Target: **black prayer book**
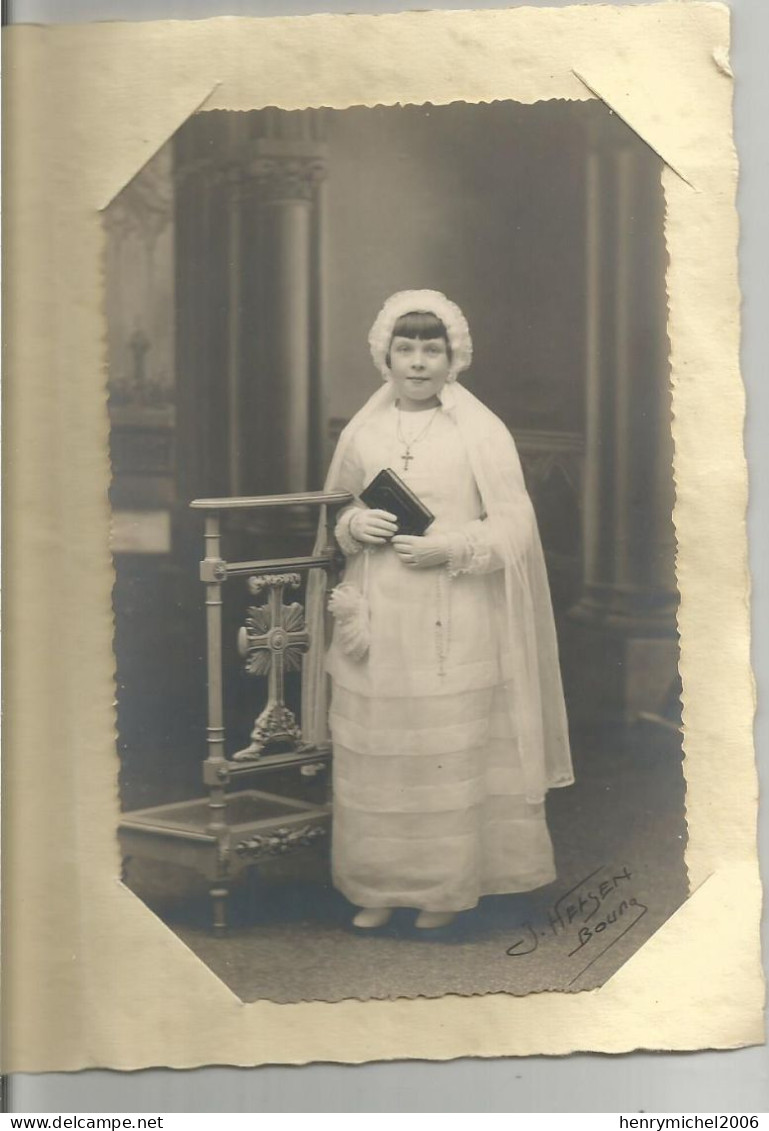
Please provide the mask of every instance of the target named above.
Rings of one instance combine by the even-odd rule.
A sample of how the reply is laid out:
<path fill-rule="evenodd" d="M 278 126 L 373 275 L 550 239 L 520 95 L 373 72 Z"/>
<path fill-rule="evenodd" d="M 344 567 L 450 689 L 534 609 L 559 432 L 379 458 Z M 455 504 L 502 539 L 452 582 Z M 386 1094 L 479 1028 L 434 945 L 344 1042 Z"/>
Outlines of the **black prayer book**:
<path fill-rule="evenodd" d="M 360 499 L 371 509 L 379 509 L 388 511 L 396 517 L 398 524 L 398 534 L 422 536 L 433 521 L 435 517 L 418 497 L 392 469 L 386 467 L 376 475 L 360 494 Z"/>

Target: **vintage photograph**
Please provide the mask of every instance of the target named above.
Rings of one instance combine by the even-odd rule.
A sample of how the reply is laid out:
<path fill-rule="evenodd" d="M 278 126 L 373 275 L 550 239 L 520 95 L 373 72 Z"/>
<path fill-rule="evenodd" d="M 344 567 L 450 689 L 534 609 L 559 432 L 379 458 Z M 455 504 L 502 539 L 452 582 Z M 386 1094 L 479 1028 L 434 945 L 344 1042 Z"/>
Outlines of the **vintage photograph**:
<path fill-rule="evenodd" d="M 590 990 L 604 984 L 688 898 L 686 802 L 682 758 L 664 192 L 660 156 L 601 101 L 554 100 L 202 112 L 192 115 L 105 209 L 105 281 L 110 423 L 114 636 L 123 881 L 242 1001 L 305 1002 Z"/>

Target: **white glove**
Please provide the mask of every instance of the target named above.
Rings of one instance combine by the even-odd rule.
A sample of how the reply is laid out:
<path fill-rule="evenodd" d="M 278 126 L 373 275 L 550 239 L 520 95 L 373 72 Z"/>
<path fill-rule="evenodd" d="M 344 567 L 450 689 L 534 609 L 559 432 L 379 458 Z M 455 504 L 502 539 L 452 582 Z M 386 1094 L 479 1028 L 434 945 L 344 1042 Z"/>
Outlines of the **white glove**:
<path fill-rule="evenodd" d="M 349 521 L 349 531 L 353 538 L 362 543 L 376 545 L 383 544 L 390 540 L 397 531 L 397 521 L 395 516 L 385 510 L 357 508 Z"/>
<path fill-rule="evenodd" d="M 443 565 L 449 560 L 450 546 L 449 538 L 445 535 L 428 535 L 422 537 L 403 535 L 398 535 L 392 539 L 392 544 L 402 564 L 410 568 L 422 569 Z"/>

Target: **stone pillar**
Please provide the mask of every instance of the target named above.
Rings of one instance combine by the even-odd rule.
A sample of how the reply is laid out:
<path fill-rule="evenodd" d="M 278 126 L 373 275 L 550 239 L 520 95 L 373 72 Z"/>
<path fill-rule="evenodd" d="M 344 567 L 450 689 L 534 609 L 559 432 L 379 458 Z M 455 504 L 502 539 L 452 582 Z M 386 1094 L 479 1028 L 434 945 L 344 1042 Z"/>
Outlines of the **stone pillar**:
<path fill-rule="evenodd" d="M 321 398 L 319 357 L 319 185 L 325 173 L 326 159 L 318 111 L 289 112 L 270 109 L 245 113 L 212 112 L 197 115 L 181 129 L 176 141 L 176 162 L 184 224 L 177 260 L 181 299 L 180 320 L 185 346 L 178 380 L 188 389 L 189 481 L 196 494 L 257 494 L 297 491 L 318 485 L 321 422 L 314 411 Z"/>
<path fill-rule="evenodd" d="M 316 189 L 326 170 L 321 146 L 313 140 L 269 137 L 252 141 L 244 167 L 244 190 L 248 195 L 257 271 L 252 297 L 257 303 L 240 315 L 251 323 L 254 371 L 243 375 L 257 395 L 251 401 L 251 411 L 262 415 L 261 450 L 246 450 L 241 466 L 244 487 L 250 493 L 306 491 L 314 475 L 310 457 L 314 448 L 310 410 L 313 399 L 313 354 L 319 345 L 314 339 L 314 304 L 317 300 L 314 273 L 314 253 Z"/>
<path fill-rule="evenodd" d="M 677 675 L 676 604 L 674 559 L 672 451 L 665 279 L 664 210 L 659 159 L 625 125 L 604 118 L 591 123 L 586 161 L 586 283 L 586 415 L 583 546 L 583 593 L 571 616 L 580 627 L 574 641 L 580 655 L 578 688 L 572 694 L 577 715 L 613 717 L 628 721 L 661 708 Z"/>

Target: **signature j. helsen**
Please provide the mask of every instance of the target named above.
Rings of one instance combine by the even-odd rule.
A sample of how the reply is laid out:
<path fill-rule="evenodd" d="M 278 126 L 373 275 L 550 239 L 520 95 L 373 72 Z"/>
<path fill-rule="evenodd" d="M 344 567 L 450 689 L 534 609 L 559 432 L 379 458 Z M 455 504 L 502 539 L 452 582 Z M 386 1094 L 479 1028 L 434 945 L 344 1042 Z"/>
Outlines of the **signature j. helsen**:
<path fill-rule="evenodd" d="M 602 865 L 583 878 L 553 903 L 544 922 L 537 925 L 525 921 L 521 927 L 522 935 L 507 948 L 506 953 L 509 957 L 518 958 L 535 953 L 542 940 L 561 940 L 568 948 L 567 956 L 570 960 L 578 955 L 589 960 L 568 983 L 573 984 L 604 954 L 635 926 L 649 909 L 632 892 L 633 874 L 628 867 L 614 868 Z"/>

